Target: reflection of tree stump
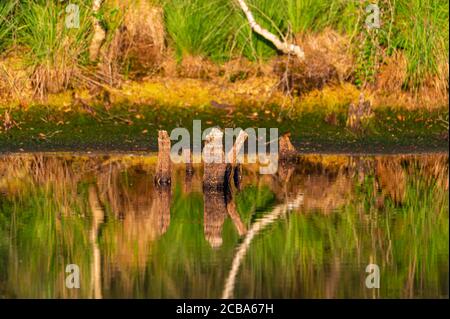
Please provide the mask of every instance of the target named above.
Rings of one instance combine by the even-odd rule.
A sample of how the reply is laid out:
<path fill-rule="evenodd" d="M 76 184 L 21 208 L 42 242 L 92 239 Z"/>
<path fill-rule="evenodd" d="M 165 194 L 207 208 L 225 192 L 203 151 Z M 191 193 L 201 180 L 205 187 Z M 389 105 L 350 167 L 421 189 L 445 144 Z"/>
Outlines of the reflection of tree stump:
<path fill-rule="evenodd" d="M 224 221 L 227 216 L 226 202 L 223 190 L 205 189 L 204 192 L 204 229 L 205 237 L 210 244 L 214 248 L 218 248 L 221 246 L 223 241 L 222 236 L 222 229 Z"/>
<path fill-rule="evenodd" d="M 190 172 L 186 171 L 185 173 L 183 187 L 183 192 L 184 194 L 188 194 L 191 193 L 192 189 L 193 172 Z"/>
<path fill-rule="evenodd" d="M 171 194 L 171 187 L 168 185 L 163 185 L 159 186 L 155 186 L 154 190 L 152 208 L 152 216 L 157 224 L 156 229 L 159 235 L 164 234 L 167 230 L 169 226 L 170 222 L 170 216 Z"/>
<path fill-rule="evenodd" d="M 191 175 L 195 172 L 194 171 L 192 163 L 192 157 L 191 150 L 189 149 L 183 149 L 183 160 L 185 164 L 186 168 L 186 175 L 188 175 L 193 176 Z"/>
<path fill-rule="evenodd" d="M 158 156 L 156 172 L 155 177 L 155 183 L 159 185 L 170 184 L 171 182 L 171 163 L 170 154 L 171 142 L 169 137 L 167 131 L 162 130 L 158 132 Z"/>
<path fill-rule="evenodd" d="M 223 137 L 223 132 L 217 128 L 213 128 L 207 136 L 203 153 L 204 157 L 203 189 L 204 191 L 204 230 L 206 238 L 213 248 L 219 248 L 222 244 L 222 228 L 225 219 L 229 213 L 240 235 L 245 233 L 246 229 L 239 216 L 234 205 L 231 201 L 231 196 L 227 207 L 227 200 L 226 196 L 230 191 L 230 184 L 232 176 L 238 187 L 240 180 L 240 170 L 234 168 L 237 161 L 237 155 L 241 149 L 248 135 L 244 130 L 240 132 L 232 149 L 225 156 L 222 143 Z"/>
<path fill-rule="evenodd" d="M 104 215 L 105 215 L 98 196 L 98 191 L 96 187 L 90 185 L 89 190 L 89 195 L 88 197 L 92 215 L 92 221 L 91 236 L 90 236 L 92 247 L 93 254 L 92 263 L 91 270 L 92 268 L 91 281 L 93 296 L 96 299 L 102 299 L 101 278 L 101 262 L 100 249 L 98 245 L 98 236 L 100 225 L 104 220 Z"/>
<path fill-rule="evenodd" d="M 290 185 L 290 181 L 295 169 L 295 164 L 289 161 L 280 161 L 278 168 L 277 174 L 274 176 L 276 180 L 276 185 L 277 183 L 275 194 L 277 200 L 281 201 L 285 201 L 289 200 L 289 193 L 288 189 Z"/>
<path fill-rule="evenodd" d="M 233 172 L 233 180 L 235 187 L 239 190 L 241 189 L 242 175 L 242 169 L 241 165 L 236 165 Z"/>
<path fill-rule="evenodd" d="M 282 185 L 286 185 L 288 184 L 295 169 L 295 165 L 291 163 L 281 162 L 278 168 L 278 172 L 277 173 L 279 181 Z"/>

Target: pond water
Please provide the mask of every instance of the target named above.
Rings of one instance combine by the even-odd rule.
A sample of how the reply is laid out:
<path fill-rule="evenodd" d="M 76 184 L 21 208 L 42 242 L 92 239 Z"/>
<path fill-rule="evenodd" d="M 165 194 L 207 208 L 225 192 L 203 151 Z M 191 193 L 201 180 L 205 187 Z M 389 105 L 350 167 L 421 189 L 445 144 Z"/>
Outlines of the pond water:
<path fill-rule="evenodd" d="M 421 298 L 449 296 L 449 245 L 448 154 L 380 156 L 306 155 L 299 157 L 298 163 L 281 165 L 276 175 L 260 175 L 256 165 L 243 165 L 242 178 L 227 194 L 202 190 L 202 167 L 194 166 L 194 175 L 187 174 L 182 166 L 174 166 L 171 187 L 159 188 L 153 184 L 156 157 L 148 155 L 26 154 L 0 156 L 0 298 L 268 298 Z M 380 272 L 379 288 L 367 288 L 368 264 L 378 265 Z M 74 272 L 66 272 L 66 266 L 74 264 L 78 270 L 79 288 L 68 289 L 66 280 L 69 275 L 75 283 Z"/>

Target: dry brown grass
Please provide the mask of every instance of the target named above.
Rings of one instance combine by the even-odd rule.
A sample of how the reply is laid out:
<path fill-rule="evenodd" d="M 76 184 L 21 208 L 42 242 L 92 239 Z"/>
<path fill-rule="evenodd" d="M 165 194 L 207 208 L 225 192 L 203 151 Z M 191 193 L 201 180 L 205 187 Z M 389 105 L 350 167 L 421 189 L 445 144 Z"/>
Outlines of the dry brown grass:
<path fill-rule="evenodd" d="M 31 76 L 31 83 L 34 89 L 35 96 L 42 100 L 49 94 L 54 94 L 59 93 L 71 88 L 74 79 L 79 72 L 75 61 L 70 62 L 66 60 L 61 56 L 56 58 L 53 62 L 51 62 L 40 64 L 35 67 Z"/>
<path fill-rule="evenodd" d="M 409 109 L 415 109 L 419 108 L 430 109 L 439 108 L 448 104 L 448 92 L 449 66 L 448 61 L 444 60 L 440 65 L 439 76 L 431 76 L 423 82 L 425 84 L 416 90 L 405 90 L 403 87 L 407 77 L 407 60 L 405 56 L 402 52 L 397 51 L 391 57 L 387 57 L 385 61 L 381 66 L 376 80 L 376 84 L 373 90 L 373 95 L 376 97 L 374 101 L 377 106 L 392 106 L 401 107 Z"/>
<path fill-rule="evenodd" d="M 351 44 L 348 36 L 342 35 L 335 31 L 330 29 L 326 29 L 318 34 L 307 34 L 301 37 L 297 37 L 297 42 L 304 47 L 305 55 L 314 58 L 314 54 L 326 64 L 330 64 L 335 68 L 338 77 L 340 81 L 344 81 L 349 78 L 352 74 L 354 66 L 354 58 L 351 51 Z"/>
<path fill-rule="evenodd" d="M 110 40 L 102 47 L 99 68 L 99 78 L 110 85 L 115 86 L 120 85 L 123 73 L 133 79 L 140 79 L 155 73 L 160 70 L 166 48 L 165 41 L 165 35 L 163 11 L 161 7 L 155 5 L 149 1 L 139 0 L 128 0 L 124 1 L 110 0 L 104 5 L 119 8 L 123 15 L 120 25 L 109 38 Z"/>
<path fill-rule="evenodd" d="M 0 58 L 0 101 L 12 101 L 16 102 L 21 106 L 25 106 L 26 102 L 32 94 L 32 90 L 30 78 L 30 70 L 24 65 L 23 60 L 20 56 L 20 50 L 16 50 L 17 54 L 11 52 L 8 54 Z"/>
<path fill-rule="evenodd" d="M 310 34 L 302 36 L 298 36 L 296 40 L 305 51 L 305 62 L 299 62 L 292 57 L 281 57 L 278 63 L 275 64 L 274 71 L 281 79 L 281 88 L 285 91 L 294 92 L 300 95 L 304 94 L 316 89 L 321 89 L 328 85 L 338 83 L 348 79 L 352 73 L 354 63 L 352 55 L 350 51 L 350 42 L 348 38 L 337 33 L 331 30 L 326 30 L 318 34 Z"/>
<path fill-rule="evenodd" d="M 380 192 L 380 196 L 383 198 L 389 196 L 393 200 L 395 204 L 402 204 L 405 198 L 406 194 L 406 174 L 402 167 L 400 162 L 402 158 L 376 158 L 376 167 L 375 171 L 377 179 Z"/>
<path fill-rule="evenodd" d="M 163 10 L 159 7 L 152 5 L 148 1 L 138 0 L 136 1 L 121 1 L 124 5 L 128 2 L 130 6 L 126 12 L 124 19 L 121 36 L 121 51 L 122 59 L 128 59 L 130 62 L 130 70 L 133 76 L 141 77 L 158 69 L 161 63 L 165 49 L 165 36 Z"/>
<path fill-rule="evenodd" d="M 201 56 L 184 55 L 181 61 L 177 66 L 177 73 L 179 77 L 201 79 L 208 79 L 216 77 L 218 73 L 218 66 L 208 59 Z"/>
<path fill-rule="evenodd" d="M 376 86 L 379 90 L 387 92 L 397 92 L 401 90 L 402 86 L 406 79 L 407 75 L 407 60 L 404 54 L 400 52 L 395 52 L 391 57 L 387 57 L 385 62 L 380 68 L 379 74 L 377 80 Z"/>
<path fill-rule="evenodd" d="M 144 103 L 148 100 L 163 104 L 199 105 L 208 103 L 212 100 L 230 104 L 265 104 L 271 102 L 283 105 L 298 104 L 298 108 L 305 108 L 310 105 L 316 106 L 319 100 L 321 105 L 342 104 L 348 100 L 348 87 L 352 93 L 360 90 L 349 82 L 339 85 L 333 84 L 351 79 L 354 65 L 348 38 L 330 30 L 315 34 L 306 35 L 296 40 L 305 48 L 308 61 L 292 70 L 284 55 L 267 61 L 252 62 L 243 58 L 235 58 L 220 65 L 202 56 L 185 56 L 178 64 L 173 49 L 167 48 L 164 42 L 165 34 L 161 9 L 144 1 L 129 0 L 120 3 L 124 13 L 122 27 L 117 30 L 109 43 L 105 44 L 102 52 L 103 59 L 94 75 L 91 70 L 84 69 L 82 78 L 91 83 L 123 88 L 114 91 L 120 99 L 133 97 L 132 102 Z M 78 65 L 71 57 L 76 56 L 66 44 L 53 59 L 37 66 L 33 69 L 27 68 L 19 56 L 6 56 L 0 59 L 0 103 L 4 105 L 27 105 L 34 102 L 41 102 L 44 97 L 49 104 L 53 97 L 68 89 L 81 90 L 79 79 L 81 73 Z M 365 94 L 372 97 L 372 107 L 390 106 L 411 109 L 431 109 L 448 105 L 448 61 L 442 62 L 440 76 L 428 79 L 425 86 L 414 92 L 403 90 L 402 85 L 406 78 L 406 57 L 398 51 L 381 66 L 375 86 L 366 89 Z M 278 87 L 296 89 L 303 94 L 300 98 L 283 93 Z M 124 82 L 127 74 L 132 81 Z M 89 94 L 96 95 L 94 89 Z M 129 93 L 131 85 L 134 91 Z"/>

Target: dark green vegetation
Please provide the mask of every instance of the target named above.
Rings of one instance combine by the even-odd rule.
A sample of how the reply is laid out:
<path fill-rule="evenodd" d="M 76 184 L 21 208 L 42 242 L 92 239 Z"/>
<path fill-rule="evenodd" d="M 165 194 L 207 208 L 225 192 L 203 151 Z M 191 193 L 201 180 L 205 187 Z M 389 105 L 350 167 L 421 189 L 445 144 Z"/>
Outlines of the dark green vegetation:
<path fill-rule="evenodd" d="M 312 0 L 247 0 L 259 24 L 278 35 L 288 35 L 288 39 L 302 45 L 320 43 L 327 54 L 305 47 L 309 64 L 319 66 L 333 59 L 342 82 L 352 82 L 352 88 L 381 88 L 382 93 L 374 93 L 374 100 L 390 90 L 395 94 L 379 103 L 374 102 L 375 116 L 361 132 L 352 132 L 345 128 L 345 113 L 348 105 L 342 105 L 342 114 L 326 114 L 318 106 L 309 113 L 294 114 L 277 106 L 270 106 L 263 109 L 237 105 L 231 117 L 195 102 L 198 107 L 176 109 L 165 105 L 146 107 L 130 98 L 130 105 L 114 107 L 107 112 L 101 107 L 88 110 L 74 108 L 66 112 L 61 104 L 51 108 L 44 107 L 47 96 L 68 90 L 67 95 L 84 89 L 97 93 L 99 88 L 119 87 L 129 79 L 139 81 L 153 76 L 178 77 L 182 84 L 186 76 L 214 82 L 220 78 L 220 72 L 228 73 L 229 82 L 249 81 L 249 77 L 259 78 L 259 67 L 271 70 L 261 72 L 277 81 L 281 75 L 275 72 L 277 52 L 271 44 L 252 32 L 239 6 L 232 0 L 151 0 L 104 1 L 100 11 L 94 15 L 106 33 L 97 61 L 89 61 L 88 53 L 93 34 L 91 0 L 75 0 L 70 3 L 80 5 L 80 28 L 65 28 L 66 2 L 35 0 L 14 0 L 0 2 L 0 125 L 0 151 L 39 150 L 154 150 L 156 129 L 163 128 L 169 130 L 176 126 L 190 127 L 193 119 L 204 119 L 204 126 L 217 125 L 224 127 L 278 127 L 281 132 L 290 131 L 297 146 L 304 151 L 386 152 L 428 150 L 442 150 L 447 145 L 448 111 L 437 109 L 445 106 L 448 83 L 448 0 L 386 0 L 377 2 L 381 10 L 381 28 L 376 30 L 365 28 L 368 1 Z M 396 106 L 397 96 L 400 105 L 418 109 L 434 109 L 430 112 L 389 110 L 388 106 Z M 418 95 L 425 99 L 416 105 L 403 96 L 419 89 Z M 140 26 L 139 17 L 154 24 Z M 231 61 L 219 71 L 216 64 Z M 327 76 L 318 71 L 318 83 Z M 252 65 L 247 71 L 239 68 L 247 63 Z M 15 123 L 7 121 L 7 111 Z M 280 92 L 276 84 L 271 90 Z"/>
<path fill-rule="evenodd" d="M 314 0 L 246 0 L 256 19 L 264 27 L 281 37 L 289 34 L 300 37 L 317 33 L 328 29 L 336 31 L 348 37 L 356 64 L 353 80 L 358 86 L 373 81 L 378 67 L 397 51 L 403 53 L 407 59 L 407 74 L 403 84 L 405 88 L 416 89 L 435 76 L 445 83 L 449 47 L 448 18 L 448 0 L 379 0 L 381 29 L 371 31 L 364 26 L 368 14 L 365 10 L 370 1 Z M 97 16 L 107 33 L 106 42 L 111 42 L 114 34 L 121 26 L 127 11 L 127 6 L 139 8 L 140 2 L 145 1 L 148 5 L 162 7 L 164 12 L 164 26 L 155 26 L 168 34 L 167 41 L 176 52 L 180 60 L 187 56 L 198 56 L 218 61 L 239 57 L 244 57 L 251 60 L 261 60 L 278 54 L 272 45 L 252 32 L 238 5 L 232 0 L 137 0 L 122 1 L 106 0 Z M 54 80 L 63 82 L 56 84 L 65 87 L 78 81 L 76 74 L 62 69 L 69 68 L 75 71 L 88 65 L 87 51 L 92 35 L 91 0 L 75 0 L 71 2 L 80 6 L 80 29 L 69 29 L 63 27 L 66 2 L 34 0 L 11 0 L 0 2 L 0 50 L 7 50 L 18 45 L 23 46 L 28 61 L 36 70 L 44 68 L 50 72 L 61 73 L 59 77 L 54 74 Z M 122 64 L 126 67 L 132 60 Z"/>
<path fill-rule="evenodd" d="M 5 131 L 0 131 L 0 150 L 4 152 L 59 150 L 98 150 L 103 151 L 126 150 L 156 150 L 157 129 L 171 130 L 176 127 L 185 127 L 191 130 L 193 119 L 202 120 L 202 129 L 218 125 L 223 128 L 228 127 L 232 128 L 239 127 L 243 129 L 253 127 L 269 128 L 277 127 L 280 134 L 291 132 L 293 142 L 301 152 L 353 152 L 380 153 L 431 151 L 445 151 L 448 147 L 448 109 L 433 112 L 418 110 L 412 111 L 388 109 L 376 109 L 374 115 L 360 131 L 352 131 L 345 126 L 346 115 L 341 113 L 328 114 L 320 112 L 297 113 L 272 105 L 266 106 L 263 112 L 260 107 L 238 107 L 232 115 L 228 116 L 226 111 L 218 110 L 210 106 L 191 108 L 134 105 L 115 107 L 106 112 L 103 107 L 93 107 L 88 110 L 59 110 L 43 107 L 33 107 L 25 111 L 15 110 L 10 113 L 16 125 Z"/>
<path fill-rule="evenodd" d="M 176 170 L 169 207 L 158 201 L 153 182 L 154 165 L 149 157 L 95 157 L 25 155 L 0 157 L 0 296 L 33 298 L 92 297 L 95 290 L 100 289 L 103 297 L 142 298 L 220 298 L 237 247 L 242 241 L 229 217 L 204 211 L 205 202 L 212 199 L 201 192 L 201 175 L 198 170 L 191 180 L 186 179 L 182 168 Z M 288 200 L 300 191 L 305 195 L 300 207 L 283 216 L 257 234 L 249 247 L 238 272 L 233 296 L 244 298 L 448 298 L 448 264 L 449 242 L 448 155 L 413 156 L 348 157 L 344 156 L 303 156 L 286 183 L 278 176 L 259 176 L 250 168 L 244 167 L 243 189 L 232 196 L 241 220 L 249 228 L 262 217 L 270 213 L 274 205 Z M 379 290 L 369 290 L 364 287 L 365 267 L 370 263 L 378 264 L 381 270 L 381 286 Z M 79 265 L 82 276 L 81 288 L 70 290 L 64 287 L 65 266 L 71 263 Z M 105 216 L 100 225 L 94 226 L 93 198 L 101 203 Z M 207 228 L 223 239 L 222 245 L 214 249 L 210 245 Z M 98 249 L 102 258 L 96 273 L 94 252 Z M 92 231 L 98 235 L 93 242 L 90 238 Z"/>
<path fill-rule="evenodd" d="M 275 2 L 271 0 L 247 0 L 256 19 L 261 25 L 277 35 L 293 34 L 298 35 L 307 35 L 323 31 L 328 28 L 348 35 L 351 39 L 355 57 L 357 61 L 355 79 L 356 84 L 374 81 L 377 69 L 388 56 L 399 50 L 406 54 L 408 63 L 405 87 L 416 88 L 423 84 L 428 76 L 440 74 L 442 65 L 447 58 L 449 45 L 448 22 L 448 2 L 440 0 L 417 0 L 377 1 L 380 11 L 381 29 L 371 31 L 364 26 L 367 16 L 365 9 L 372 1 L 310 0 L 284 0 Z M 181 58 L 183 54 L 208 56 L 216 60 L 230 57 L 234 54 L 242 55 L 250 59 L 257 60 L 275 55 L 276 51 L 271 44 L 252 32 L 239 8 L 228 0 L 195 0 L 191 1 L 169 0 L 160 2 L 165 3 L 167 26 L 168 31 Z M 208 21 L 203 29 L 197 21 Z"/>

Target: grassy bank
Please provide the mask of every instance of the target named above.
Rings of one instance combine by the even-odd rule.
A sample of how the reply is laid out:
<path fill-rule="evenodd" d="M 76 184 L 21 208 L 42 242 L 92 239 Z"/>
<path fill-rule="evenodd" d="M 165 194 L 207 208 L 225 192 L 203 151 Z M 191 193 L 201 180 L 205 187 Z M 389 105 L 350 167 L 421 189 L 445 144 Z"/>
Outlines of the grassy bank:
<path fill-rule="evenodd" d="M 280 133 L 291 132 L 293 142 L 300 152 L 379 153 L 445 151 L 448 147 L 448 111 L 444 109 L 432 111 L 379 108 L 360 131 L 352 131 L 346 127 L 346 113 L 338 109 L 331 111 L 305 111 L 289 110 L 274 104 L 268 104 L 264 106 L 241 105 L 235 106 L 235 112 L 214 108 L 210 105 L 184 107 L 179 105 L 155 105 L 122 104 L 113 107 L 106 112 L 103 105 L 80 106 L 66 106 L 58 109 L 46 106 L 34 106 L 26 110 L 12 110 L 9 117 L 15 121 L 11 128 L 0 133 L 0 148 L 2 152 L 74 150 L 106 151 L 129 150 L 157 151 L 157 129 L 171 130 L 176 127 L 185 127 L 191 130 L 193 119 L 202 120 L 202 129 L 213 126 L 246 128 L 253 127 L 278 128 Z"/>
<path fill-rule="evenodd" d="M 230 81 L 243 81 L 252 76 L 265 75 L 282 76 L 274 70 L 281 57 L 271 44 L 252 32 L 238 5 L 232 0 L 130 0 L 124 1 L 106 0 L 97 14 L 92 12 L 91 1 L 83 0 L 70 1 L 79 7 L 79 28 L 67 28 L 65 24 L 68 14 L 66 1 L 12 0 L 0 3 L 0 94 L 3 104 L 39 98 L 44 99 L 50 94 L 77 88 L 104 85 L 119 87 L 130 79 L 141 81 L 153 76 L 214 79 L 226 74 Z M 388 0 L 376 1 L 380 9 L 380 29 L 368 29 L 365 24 L 367 2 L 332 0 L 283 0 L 276 3 L 268 0 L 247 0 L 259 24 L 275 33 L 297 43 L 305 49 L 308 64 L 316 65 L 327 64 L 338 74 L 336 80 L 374 91 L 377 96 L 384 97 L 389 93 L 425 97 L 418 103 L 419 107 L 446 104 L 448 83 L 448 2 L 440 0 Z M 93 33 L 93 16 L 106 32 L 98 60 L 90 61 L 88 52 Z"/>
<path fill-rule="evenodd" d="M 290 131 L 297 146 L 304 151 L 356 151 L 381 152 L 443 149 L 448 142 L 448 2 L 435 0 L 378 0 L 381 22 L 380 29 L 368 29 L 365 24 L 367 3 L 354 1 L 284 0 L 275 3 L 269 0 L 247 1 L 257 21 L 272 32 L 300 45 L 305 50 L 306 64 L 291 65 L 291 58 L 278 53 L 272 45 L 253 32 L 237 4 L 230 0 L 154 0 L 105 0 L 98 12 L 92 13 L 92 1 L 76 0 L 70 2 L 78 6 L 79 19 L 75 28 L 68 28 L 66 24 L 70 12 L 65 1 L 13 0 L 0 3 L 0 151 L 50 150 L 82 148 L 111 150 L 118 149 L 154 149 L 154 132 L 159 128 L 170 129 L 178 125 L 190 127 L 193 119 L 203 119 L 205 125 L 220 125 L 224 127 L 278 127 L 281 132 Z M 374 116 L 357 132 L 346 128 L 349 106 L 358 101 L 361 91 L 372 106 Z M 95 19 L 106 33 L 95 60 L 90 57 Z"/>

